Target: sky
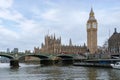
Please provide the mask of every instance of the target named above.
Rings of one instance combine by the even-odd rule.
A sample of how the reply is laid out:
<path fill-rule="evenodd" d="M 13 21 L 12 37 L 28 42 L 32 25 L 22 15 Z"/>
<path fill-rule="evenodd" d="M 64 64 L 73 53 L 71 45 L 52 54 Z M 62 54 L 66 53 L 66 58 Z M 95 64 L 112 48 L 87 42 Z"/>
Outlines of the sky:
<path fill-rule="evenodd" d="M 117 31 L 120 32 L 120 0 L 0 0 L 0 51 L 6 51 L 8 47 L 11 51 L 14 48 L 19 48 L 19 51 L 29 50 L 33 51 L 35 46 L 36 47 L 41 47 L 41 43 L 43 42 L 44 44 L 44 39 L 45 35 L 50 34 L 48 35 L 53 35 L 55 34 L 57 38 L 61 37 L 62 43 L 63 44 L 67 45 L 69 44 L 69 40 L 71 37 L 73 45 L 83 45 L 87 42 L 87 38 L 86 25 L 89 15 L 91 8 L 92 7 L 95 14 L 95 17 L 98 23 L 98 46 L 102 46 L 107 39 L 113 34 L 114 30 L 114 28 L 117 28 Z"/>

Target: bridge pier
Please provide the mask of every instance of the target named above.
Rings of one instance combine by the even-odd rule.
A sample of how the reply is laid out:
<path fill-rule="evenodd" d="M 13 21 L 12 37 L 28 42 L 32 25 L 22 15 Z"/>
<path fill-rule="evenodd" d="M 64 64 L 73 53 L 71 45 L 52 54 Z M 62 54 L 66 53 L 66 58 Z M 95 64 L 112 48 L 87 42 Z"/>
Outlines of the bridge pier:
<path fill-rule="evenodd" d="M 10 66 L 13 68 L 18 68 L 19 66 L 19 60 L 15 60 L 14 59 L 10 60 Z"/>
<path fill-rule="evenodd" d="M 45 66 L 49 65 L 53 65 L 53 60 L 47 59 L 42 59 L 41 61 L 40 59 L 40 64 Z"/>

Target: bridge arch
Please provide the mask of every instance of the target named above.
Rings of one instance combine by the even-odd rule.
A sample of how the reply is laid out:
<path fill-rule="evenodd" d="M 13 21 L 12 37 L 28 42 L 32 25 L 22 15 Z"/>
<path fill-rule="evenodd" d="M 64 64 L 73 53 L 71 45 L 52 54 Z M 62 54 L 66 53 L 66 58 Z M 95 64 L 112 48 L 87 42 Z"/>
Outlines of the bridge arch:
<path fill-rule="evenodd" d="M 20 58 L 28 56 L 39 58 L 41 60 L 39 60 L 41 65 L 51 65 L 52 64 L 52 60 L 48 57 L 43 55 L 29 54 L 26 54 L 26 55 L 19 57 L 18 60 L 20 60 Z"/>
<path fill-rule="evenodd" d="M 10 55 L 2 54 L 0 54 L 0 56 L 2 56 L 10 59 L 14 59 L 14 57 Z"/>

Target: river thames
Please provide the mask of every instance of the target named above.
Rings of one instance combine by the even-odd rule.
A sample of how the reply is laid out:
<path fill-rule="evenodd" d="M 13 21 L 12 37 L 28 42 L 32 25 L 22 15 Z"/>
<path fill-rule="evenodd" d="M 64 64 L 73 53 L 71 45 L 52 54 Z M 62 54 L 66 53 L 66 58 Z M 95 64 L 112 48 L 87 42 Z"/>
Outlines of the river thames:
<path fill-rule="evenodd" d="M 43 67 L 39 65 L 27 64 L 20 64 L 20 66 L 22 66 L 17 69 L 11 69 L 9 65 L 9 63 L 0 63 L 0 80 L 120 80 L 120 70 L 118 70 L 110 68 L 96 68 L 88 67 L 72 66 L 43 66 Z"/>

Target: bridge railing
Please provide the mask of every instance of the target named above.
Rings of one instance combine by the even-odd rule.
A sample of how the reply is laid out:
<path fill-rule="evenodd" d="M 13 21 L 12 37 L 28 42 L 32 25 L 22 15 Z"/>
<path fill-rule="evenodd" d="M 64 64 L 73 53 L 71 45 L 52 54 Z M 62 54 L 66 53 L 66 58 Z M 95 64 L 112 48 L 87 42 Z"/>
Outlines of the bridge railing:
<path fill-rule="evenodd" d="M 34 55 L 38 55 L 45 56 L 51 58 L 51 59 L 55 57 L 63 55 L 61 56 L 68 56 L 72 57 L 76 59 L 81 59 L 85 58 L 85 56 L 81 56 L 80 54 L 75 53 L 71 54 L 73 53 L 69 54 L 59 53 L 26 53 L 22 52 L 14 53 L 0 52 L 0 55 L 5 55 L 14 57 L 16 59 L 20 58 L 22 56 L 32 55 L 30 54 Z"/>

